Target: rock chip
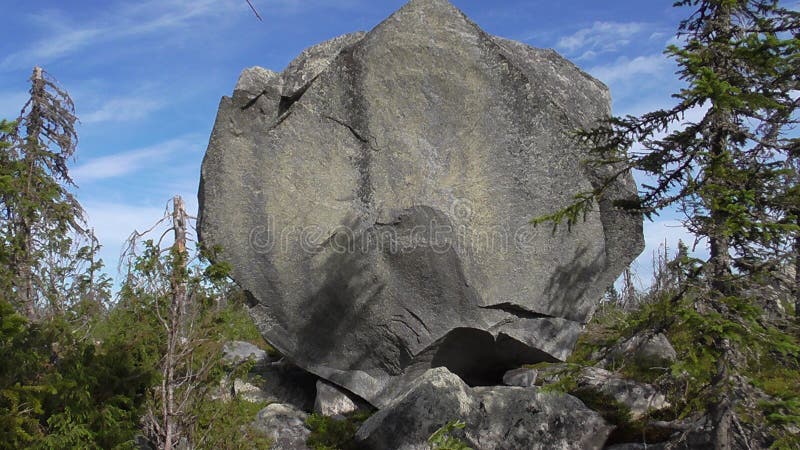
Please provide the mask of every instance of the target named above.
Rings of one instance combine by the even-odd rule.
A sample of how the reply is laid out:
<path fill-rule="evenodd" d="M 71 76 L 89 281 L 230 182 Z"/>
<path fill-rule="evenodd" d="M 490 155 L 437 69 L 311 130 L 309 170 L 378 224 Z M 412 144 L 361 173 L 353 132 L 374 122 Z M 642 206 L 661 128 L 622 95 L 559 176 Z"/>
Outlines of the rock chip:
<path fill-rule="evenodd" d="M 254 403 L 263 402 L 276 401 L 275 397 L 260 387 L 252 379 L 246 380 L 237 378 L 233 380 L 231 389 L 232 395 L 235 398 Z"/>
<path fill-rule="evenodd" d="M 571 228 L 531 227 L 529 220 L 568 205 L 577 193 L 592 190 L 604 174 L 583 164 L 586 155 L 569 136 L 575 128 L 590 126 L 610 113 L 609 89 L 555 53 L 488 35 L 445 0 L 413 0 L 368 33 L 348 35 L 307 50 L 281 74 L 254 67 L 243 72 L 232 98 L 223 98 L 201 172 L 199 233 L 204 244 L 223 248 L 221 258 L 232 264 L 232 277 L 252 296 L 251 314 L 263 336 L 294 363 L 380 407 L 386 405 L 417 376 L 432 367 L 447 367 L 473 385 L 499 384 L 505 371 L 525 364 L 566 359 L 605 289 L 643 248 L 642 219 L 614 209 L 613 200 L 635 196 L 636 188 L 630 175 L 611 187 L 597 207 Z"/>
<path fill-rule="evenodd" d="M 427 439 L 442 426 L 451 421 L 458 420 L 465 422 L 465 427 L 457 436 L 473 448 L 485 450 L 498 449 L 579 449 L 584 450 L 601 449 L 612 428 L 598 414 L 589 410 L 577 399 L 568 395 L 542 392 L 536 388 L 506 387 L 508 386 L 471 388 L 444 367 L 430 370 L 412 382 L 406 391 L 367 420 L 357 432 L 356 437 L 366 449 L 428 449 Z"/>

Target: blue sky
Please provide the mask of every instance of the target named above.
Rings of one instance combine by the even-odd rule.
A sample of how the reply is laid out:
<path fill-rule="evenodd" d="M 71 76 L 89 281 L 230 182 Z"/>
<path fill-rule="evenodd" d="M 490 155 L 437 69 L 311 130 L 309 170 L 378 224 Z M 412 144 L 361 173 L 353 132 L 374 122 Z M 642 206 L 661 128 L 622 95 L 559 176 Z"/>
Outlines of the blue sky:
<path fill-rule="evenodd" d="M 194 212 L 200 166 L 221 95 L 230 95 L 241 69 L 256 65 L 280 71 L 304 48 L 345 33 L 370 29 L 406 2 L 399 0 L 251 0 L 265 20 L 257 21 L 244 0 L 29 1 L 9 0 L 2 3 L 3 25 L 0 37 L 0 118 L 15 118 L 27 97 L 28 81 L 33 65 L 41 65 L 72 94 L 80 120 L 78 153 L 70 170 L 79 186 L 77 193 L 104 248 L 102 254 L 113 273 L 123 240 L 135 229 L 143 230 L 162 216 L 167 200 L 180 193 Z M 674 77 L 675 66 L 661 54 L 686 11 L 672 7 L 672 0 L 630 1 L 502 1 L 455 0 L 451 1 L 488 32 L 544 48 L 553 48 L 611 87 L 615 114 L 637 114 L 670 104 L 670 93 L 680 86 Z M 688 238 L 673 214 L 667 213 L 645 226 L 648 248 L 636 264 L 646 281 L 653 250 L 666 238 L 673 249 L 679 237 Z"/>

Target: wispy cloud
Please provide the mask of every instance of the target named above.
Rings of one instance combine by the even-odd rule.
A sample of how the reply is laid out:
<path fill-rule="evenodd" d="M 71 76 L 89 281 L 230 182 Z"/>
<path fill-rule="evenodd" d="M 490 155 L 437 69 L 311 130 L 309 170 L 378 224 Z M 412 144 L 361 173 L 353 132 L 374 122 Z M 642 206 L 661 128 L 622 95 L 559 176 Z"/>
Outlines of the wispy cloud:
<path fill-rule="evenodd" d="M 613 22 L 596 22 L 590 27 L 584 28 L 570 35 L 561 37 L 556 44 L 556 49 L 572 54 L 582 53 L 579 58 L 591 58 L 603 53 L 614 52 L 629 44 L 635 36 L 647 30 L 648 26 L 644 23 L 634 22 L 627 23 Z"/>
<path fill-rule="evenodd" d="M 209 29 L 202 23 L 226 21 L 232 23 L 240 19 L 255 20 L 249 7 L 244 0 L 152 0 L 128 1 L 116 0 L 97 7 L 97 12 L 87 19 L 75 20 L 66 13 L 69 9 L 39 11 L 29 19 L 32 25 L 45 31 L 45 35 L 38 41 L 0 59 L 0 70 L 12 70 L 46 64 L 107 43 L 136 39 L 151 36 L 163 36 L 168 34 L 173 41 L 177 37 L 187 38 Z M 341 0 L 333 3 L 326 0 L 252 0 L 266 21 L 276 17 L 300 14 L 313 10 L 327 9 L 356 10 L 364 6 L 364 0 Z"/>
<path fill-rule="evenodd" d="M 144 148 L 92 159 L 71 170 L 71 174 L 78 184 L 119 177 L 133 173 L 146 168 L 157 168 L 158 164 L 168 160 L 179 152 L 195 149 L 198 145 L 198 139 L 190 137 L 182 137 Z"/>
<path fill-rule="evenodd" d="M 34 22 L 50 31 L 48 35 L 31 45 L 7 56 L 0 61 L 0 69 L 10 70 L 49 62 L 102 43 L 181 29 L 189 29 L 194 20 L 202 18 L 224 17 L 242 8 L 239 1 L 233 0 L 149 0 L 140 2 L 129 2 L 117 3 L 88 22 L 80 23 L 72 22 L 60 12 L 43 12 Z"/>
<path fill-rule="evenodd" d="M 136 97 L 113 98 L 107 101 L 97 109 L 88 113 L 81 115 L 81 122 L 85 124 L 94 124 L 104 122 L 116 122 L 136 120 L 141 119 L 164 106 L 163 102 L 155 99 Z"/>
<path fill-rule="evenodd" d="M 648 76 L 661 76 L 668 75 L 671 63 L 663 54 L 653 54 L 655 55 L 639 56 L 632 59 L 625 57 L 620 57 L 613 63 L 590 68 L 589 71 L 593 76 L 608 84 L 612 84 L 616 82 L 628 80 L 635 77 Z"/>

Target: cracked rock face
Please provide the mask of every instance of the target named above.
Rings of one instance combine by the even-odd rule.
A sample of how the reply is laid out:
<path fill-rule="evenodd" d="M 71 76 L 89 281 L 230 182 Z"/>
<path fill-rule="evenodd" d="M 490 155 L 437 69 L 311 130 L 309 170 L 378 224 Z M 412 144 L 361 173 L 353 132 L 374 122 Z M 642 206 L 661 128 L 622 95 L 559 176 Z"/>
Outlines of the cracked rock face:
<path fill-rule="evenodd" d="M 488 35 L 445 0 L 413 0 L 371 31 L 347 35 L 308 49 L 281 74 L 255 67 L 244 71 L 231 98 L 223 98 L 203 166 L 200 190 L 200 230 L 203 243 L 223 248 L 221 258 L 233 264 L 232 277 L 253 296 L 251 313 L 264 337 L 297 365 L 381 407 L 416 377 L 432 367 L 445 366 L 472 385 L 499 384 L 504 372 L 522 364 L 566 359 L 602 293 L 643 247 L 641 218 L 614 211 L 610 202 L 636 193 L 632 178 L 611 187 L 609 197 L 573 229 L 529 226 L 529 220 L 567 205 L 576 193 L 590 190 L 602 176 L 581 165 L 584 156 L 567 135 L 577 127 L 589 126 L 610 113 L 608 89 L 555 53 Z"/>

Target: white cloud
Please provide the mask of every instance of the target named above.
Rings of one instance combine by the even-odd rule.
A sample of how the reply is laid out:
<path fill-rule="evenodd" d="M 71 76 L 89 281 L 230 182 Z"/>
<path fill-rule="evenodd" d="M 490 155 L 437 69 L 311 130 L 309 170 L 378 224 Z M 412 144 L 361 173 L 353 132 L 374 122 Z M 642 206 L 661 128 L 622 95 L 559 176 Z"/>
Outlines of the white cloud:
<path fill-rule="evenodd" d="M 148 1 L 116 3 L 114 7 L 105 11 L 88 23 L 70 23 L 69 19 L 59 12 L 46 11 L 34 19 L 36 23 L 49 31 L 48 35 L 37 42 L 0 60 L 0 69 L 15 69 L 41 65 L 103 43 L 184 28 L 181 32 L 189 31 L 193 22 L 201 18 L 231 17 L 238 9 L 244 12 L 238 0 L 146 0 Z"/>
<path fill-rule="evenodd" d="M 123 97 L 109 100 L 97 109 L 91 112 L 81 115 L 81 122 L 85 124 L 92 124 L 104 122 L 116 122 L 136 120 L 146 117 L 150 113 L 159 109 L 163 106 L 163 102 L 153 99 L 137 97 Z"/>
<path fill-rule="evenodd" d="M 655 55 L 641 56 L 631 59 L 627 57 L 618 58 L 614 63 L 598 66 L 588 70 L 592 75 L 607 84 L 612 84 L 616 82 L 629 80 L 636 77 L 649 76 L 654 76 L 659 77 L 669 73 L 671 61 L 661 54 L 653 54 Z"/>
<path fill-rule="evenodd" d="M 157 164 L 162 163 L 178 152 L 193 149 L 198 146 L 197 140 L 189 137 L 183 137 L 164 142 L 148 147 L 96 158 L 82 164 L 71 170 L 71 174 L 78 184 L 123 176 L 138 171 L 147 167 L 156 168 Z"/>
<path fill-rule="evenodd" d="M 596 22 L 590 27 L 582 29 L 569 36 L 561 37 L 556 44 L 557 49 L 570 53 L 583 52 L 582 58 L 593 57 L 601 53 L 614 52 L 629 44 L 634 37 L 649 28 L 646 24 L 635 22 L 628 23 L 608 22 Z"/>
<path fill-rule="evenodd" d="M 256 21 L 245 0 L 156 0 L 120 1 L 106 2 L 93 17 L 79 21 L 72 20 L 65 10 L 38 10 L 29 20 L 31 24 L 45 31 L 45 35 L 34 43 L 0 59 L 0 70 L 12 70 L 42 65 L 110 42 L 150 36 L 164 36 L 185 38 L 205 32 L 208 28 L 203 22 L 215 22 L 226 21 L 232 23 L 240 19 Z M 335 2 L 320 0 L 251 0 L 266 22 L 279 16 L 301 14 L 309 10 L 322 8 L 348 10 L 363 7 L 363 0 L 342 0 Z"/>

